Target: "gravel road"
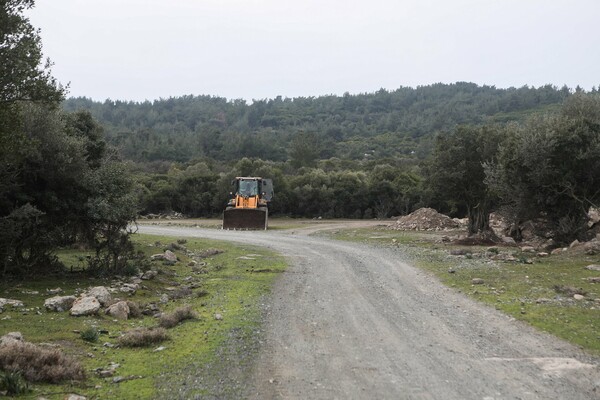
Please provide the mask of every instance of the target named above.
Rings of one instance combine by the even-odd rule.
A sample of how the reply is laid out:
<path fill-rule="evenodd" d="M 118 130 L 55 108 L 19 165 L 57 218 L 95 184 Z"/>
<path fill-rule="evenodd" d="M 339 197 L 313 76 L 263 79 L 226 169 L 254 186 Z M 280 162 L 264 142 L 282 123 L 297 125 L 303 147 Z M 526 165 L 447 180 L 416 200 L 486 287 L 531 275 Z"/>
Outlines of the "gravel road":
<path fill-rule="evenodd" d="M 290 267 L 276 282 L 272 297 L 265 306 L 264 345 L 254 368 L 253 379 L 248 385 L 247 397 L 261 399 L 584 399 L 600 399 L 600 360 L 585 354 L 576 347 L 528 326 L 440 284 L 436 279 L 404 262 L 401 250 L 375 248 L 363 245 L 308 236 L 305 231 L 242 232 L 155 226 L 140 226 L 140 233 L 209 238 L 246 243 L 273 249 L 288 257 Z"/>

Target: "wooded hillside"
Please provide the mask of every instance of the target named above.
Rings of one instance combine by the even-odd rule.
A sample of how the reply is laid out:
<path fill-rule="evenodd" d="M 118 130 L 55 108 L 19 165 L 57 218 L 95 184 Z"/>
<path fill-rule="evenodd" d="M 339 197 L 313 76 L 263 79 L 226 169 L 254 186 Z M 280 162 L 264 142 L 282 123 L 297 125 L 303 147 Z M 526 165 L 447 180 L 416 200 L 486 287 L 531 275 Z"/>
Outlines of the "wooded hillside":
<path fill-rule="evenodd" d="M 299 165 L 333 157 L 356 160 L 365 158 L 405 157 L 412 154 L 422 158 L 432 150 L 431 138 L 438 132 L 448 132 L 459 124 L 476 124 L 522 120 L 529 114 L 555 107 L 570 95 L 570 90 L 565 87 L 559 89 L 550 85 L 537 88 L 529 87 L 502 89 L 463 82 L 452 84 L 435 84 L 416 88 L 402 87 L 393 91 L 383 90 L 365 94 L 300 98 L 278 98 L 249 102 L 209 96 L 186 96 L 139 103 L 107 100 L 102 103 L 83 98 L 69 98 L 62 106 L 68 111 L 87 109 L 105 128 L 108 141 L 119 148 L 125 158 L 139 162 L 165 160 L 182 162 L 206 157 L 222 161 L 233 161 L 246 157 L 277 161 L 296 159 Z"/>

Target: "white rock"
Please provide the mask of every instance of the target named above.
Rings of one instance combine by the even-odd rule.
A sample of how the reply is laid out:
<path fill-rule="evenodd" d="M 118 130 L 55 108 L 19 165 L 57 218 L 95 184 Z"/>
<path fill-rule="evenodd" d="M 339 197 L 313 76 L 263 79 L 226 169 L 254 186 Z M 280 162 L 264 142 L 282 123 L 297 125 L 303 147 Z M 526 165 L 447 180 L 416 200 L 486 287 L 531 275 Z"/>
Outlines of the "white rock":
<path fill-rule="evenodd" d="M 166 250 L 164 254 L 164 259 L 171 262 L 177 262 L 177 257 L 172 251 L 168 250 Z"/>
<path fill-rule="evenodd" d="M 65 396 L 65 400 L 87 400 L 87 398 L 83 396 L 75 394 L 69 394 L 66 398 Z"/>
<path fill-rule="evenodd" d="M 0 308 L 4 307 L 5 305 L 9 305 L 13 307 L 24 307 L 24 303 L 22 301 L 18 300 L 4 298 L 0 298 Z"/>
<path fill-rule="evenodd" d="M 132 295 L 139 289 L 139 285 L 131 283 L 124 283 L 119 289 L 120 292 L 126 293 Z"/>
<path fill-rule="evenodd" d="M 56 296 L 46 299 L 44 302 L 44 307 L 49 311 L 62 312 L 70 309 L 77 298 L 74 296 Z"/>
<path fill-rule="evenodd" d="M 503 243 L 510 244 L 516 244 L 518 243 L 514 241 L 516 240 L 512 238 L 509 236 L 503 236 L 499 239 L 501 239 Z"/>
<path fill-rule="evenodd" d="M 22 334 L 19 332 L 10 332 L 0 337 L 0 347 L 12 343 L 19 342 L 23 342 L 24 340 Z"/>
<path fill-rule="evenodd" d="M 145 280 L 149 280 L 153 279 L 158 275 L 158 271 L 154 270 L 150 270 L 146 271 L 142 274 L 141 279 Z"/>
<path fill-rule="evenodd" d="M 84 296 L 76 299 L 69 313 L 73 316 L 79 316 L 94 315 L 100 310 L 101 306 L 100 302 L 94 297 L 88 296 Z"/>
<path fill-rule="evenodd" d="M 56 295 L 63 292 L 63 289 L 59 287 L 52 289 L 46 289 L 46 292 L 51 295 Z"/>
<path fill-rule="evenodd" d="M 106 309 L 106 314 L 107 314 L 113 317 L 124 320 L 127 320 L 130 312 L 130 310 L 128 305 L 126 301 L 121 301 L 114 304 L 113 304 Z"/>
<path fill-rule="evenodd" d="M 573 297 L 575 300 L 583 300 L 585 297 L 583 295 L 579 294 L 574 294 Z"/>
<path fill-rule="evenodd" d="M 110 293 L 106 287 L 102 286 L 96 286 L 98 287 L 93 287 L 89 289 L 86 293 L 86 295 L 91 297 L 95 297 L 99 302 L 103 306 L 111 301 L 112 297 Z"/>

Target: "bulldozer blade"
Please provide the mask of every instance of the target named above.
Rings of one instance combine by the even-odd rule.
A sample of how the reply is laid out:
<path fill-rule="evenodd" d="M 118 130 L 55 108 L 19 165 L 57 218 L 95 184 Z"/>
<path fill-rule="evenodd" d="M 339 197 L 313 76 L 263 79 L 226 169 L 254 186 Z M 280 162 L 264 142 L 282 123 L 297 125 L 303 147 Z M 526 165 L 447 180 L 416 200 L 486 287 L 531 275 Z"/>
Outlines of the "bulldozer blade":
<path fill-rule="evenodd" d="M 223 229 L 242 229 L 263 230 L 267 230 L 267 225 L 268 213 L 267 209 L 244 209 L 239 208 L 235 209 L 224 210 L 223 221 Z"/>

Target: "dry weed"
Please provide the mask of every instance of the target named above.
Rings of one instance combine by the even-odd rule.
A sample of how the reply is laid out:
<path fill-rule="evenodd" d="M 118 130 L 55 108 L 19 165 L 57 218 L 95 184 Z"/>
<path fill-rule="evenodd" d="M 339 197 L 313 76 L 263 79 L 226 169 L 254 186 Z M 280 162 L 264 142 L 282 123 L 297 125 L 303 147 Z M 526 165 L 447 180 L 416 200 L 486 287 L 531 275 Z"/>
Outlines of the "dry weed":
<path fill-rule="evenodd" d="M 58 349 L 52 349 L 44 348 L 28 342 L 14 342 L 7 345 L 0 347 L 0 369 L 7 371 L 20 371 L 27 381 L 38 382 L 56 383 L 67 380 L 81 380 L 85 379 L 85 372 L 82 366 L 73 358 L 64 354 Z"/>

